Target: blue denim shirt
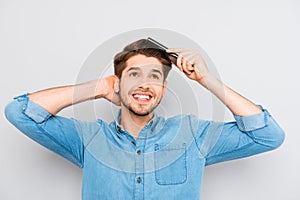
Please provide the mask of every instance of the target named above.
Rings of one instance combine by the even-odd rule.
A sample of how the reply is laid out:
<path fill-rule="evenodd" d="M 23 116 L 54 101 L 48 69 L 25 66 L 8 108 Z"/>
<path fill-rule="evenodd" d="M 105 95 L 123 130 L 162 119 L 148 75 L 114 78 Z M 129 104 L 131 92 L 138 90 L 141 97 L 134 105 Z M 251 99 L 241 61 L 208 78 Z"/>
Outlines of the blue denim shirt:
<path fill-rule="evenodd" d="M 82 199 L 86 200 L 107 199 L 146 199 L 180 199 L 199 200 L 204 167 L 216 163 L 248 156 L 277 148 L 284 141 L 284 133 L 268 112 L 264 108 L 262 113 L 246 117 L 234 116 L 237 121 L 225 123 L 200 120 L 192 115 L 180 115 L 167 119 L 156 116 L 142 129 L 137 140 L 135 139 L 115 121 L 108 124 L 102 120 L 87 122 L 52 115 L 44 109 L 30 100 L 26 95 L 21 95 L 7 105 L 5 110 L 6 116 L 11 123 L 28 136 L 42 145 L 64 157 L 83 169 Z"/>

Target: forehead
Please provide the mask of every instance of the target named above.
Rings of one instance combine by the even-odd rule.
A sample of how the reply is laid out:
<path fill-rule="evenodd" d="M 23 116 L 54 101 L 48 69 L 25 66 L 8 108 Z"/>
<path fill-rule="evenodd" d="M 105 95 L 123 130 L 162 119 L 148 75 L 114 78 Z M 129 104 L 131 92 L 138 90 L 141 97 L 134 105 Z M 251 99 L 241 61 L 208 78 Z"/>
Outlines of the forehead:
<path fill-rule="evenodd" d="M 137 67 L 143 68 L 144 65 L 146 70 L 148 68 L 145 66 L 151 66 L 151 68 L 155 68 L 161 70 L 163 65 L 162 64 L 157 58 L 153 57 L 148 57 L 144 55 L 139 54 L 134 56 L 133 56 L 129 58 L 126 62 L 126 69 L 130 67 L 136 66 Z"/>

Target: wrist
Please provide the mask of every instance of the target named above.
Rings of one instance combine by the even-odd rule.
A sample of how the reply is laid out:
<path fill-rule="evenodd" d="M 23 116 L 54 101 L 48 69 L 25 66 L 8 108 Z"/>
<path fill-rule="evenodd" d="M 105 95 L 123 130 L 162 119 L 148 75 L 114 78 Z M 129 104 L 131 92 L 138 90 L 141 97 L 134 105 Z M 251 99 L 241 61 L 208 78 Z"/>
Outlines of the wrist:
<path fill-rule="evenodd" d="M 100 80 L 94 80 L 89 83 L 90 85 L 91 83 L 91 88 L 93 88 L 93 90 L 91 98 L 92 99 L 104 98 L 106 95 L 107 91 L 105 89 L 105 81 L 102 79 L 98 79 Z"/>
<path fill-rule="evenodd" d="M 204 75 L 203 75 L 196 80 L 197 82 L 207 89 L 209 89 L 209 85 L 213 82 L 217 80 L 212 74 L 208 73 Z"/>

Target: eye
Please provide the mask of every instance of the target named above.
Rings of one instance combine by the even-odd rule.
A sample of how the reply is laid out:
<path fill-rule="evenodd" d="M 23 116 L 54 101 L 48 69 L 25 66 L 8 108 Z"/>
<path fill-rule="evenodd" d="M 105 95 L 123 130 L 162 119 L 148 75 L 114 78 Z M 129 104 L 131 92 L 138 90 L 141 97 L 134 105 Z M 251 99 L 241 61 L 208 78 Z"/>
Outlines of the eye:
<path fill-rule="evenodd" d="M 152 73 L 151 78 L 155 80 L 159 80 L 160 78 L 157 74 L 153 74 Z"/>
<path fill-rule="evenodd" d="M 129 77 L 138 77 L 140 75 L 136 72 L 131 72 L 129 75 Z"/>

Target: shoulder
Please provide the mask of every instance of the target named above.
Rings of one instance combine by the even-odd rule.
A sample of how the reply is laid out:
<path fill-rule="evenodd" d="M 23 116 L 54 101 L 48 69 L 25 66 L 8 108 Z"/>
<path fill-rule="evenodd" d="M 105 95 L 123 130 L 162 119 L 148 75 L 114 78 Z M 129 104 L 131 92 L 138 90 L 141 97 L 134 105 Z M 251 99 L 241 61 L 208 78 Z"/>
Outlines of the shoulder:
<path fill-rule="evenodd" d="M 180 114 L 173 116 L 166 119 L 166 122 L 198 122 L 205 121 L 200 119 L 196 116 L 191 114 Z"/>

